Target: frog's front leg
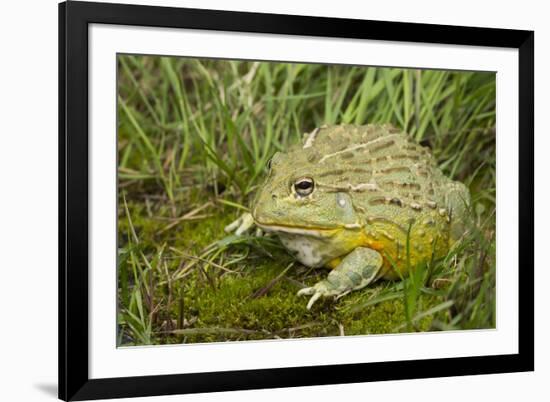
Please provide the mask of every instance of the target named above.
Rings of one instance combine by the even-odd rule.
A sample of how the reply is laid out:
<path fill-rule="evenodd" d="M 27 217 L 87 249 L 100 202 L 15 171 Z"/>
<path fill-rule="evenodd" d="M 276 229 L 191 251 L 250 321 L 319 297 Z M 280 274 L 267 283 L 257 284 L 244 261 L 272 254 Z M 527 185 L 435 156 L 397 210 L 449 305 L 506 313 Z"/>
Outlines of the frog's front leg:
<path fill-rule="evenodd" d="M 330 272 L 326 279 L 317 283 L 312 287 L 301 289 L 297 295 L 312 295 L 307 305 L 308 311 L 319 297 L 334 296 L 340 297 L 353 290 L 361 289 L 376 279 L 383 263 L 382 256 L 376 251 L 368 248 L 360 247 L 355 249 L 345 257 L 339 265 Z"/>

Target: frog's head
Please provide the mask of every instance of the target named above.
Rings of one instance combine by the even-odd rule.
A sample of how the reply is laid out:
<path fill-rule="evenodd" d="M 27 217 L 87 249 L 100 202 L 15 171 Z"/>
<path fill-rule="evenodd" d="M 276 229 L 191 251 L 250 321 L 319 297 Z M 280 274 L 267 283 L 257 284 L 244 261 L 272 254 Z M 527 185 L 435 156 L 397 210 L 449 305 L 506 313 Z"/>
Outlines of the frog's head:
<path fill-rule="evenodd" d="M 252 206 L 252 213 L 257 225 L 266 230 L 278 231 L 324 237 L 333 235 L 343 229 L 357 227 L 357 216 L 352 204 L 352 199 L 348 193 L 335 191 L 334 187 L 327 185 L 327 180 L 334 181 L 338 179 L 334 175 L 334 168 L 323 164 L 318 163 L 321 156 L 316 148 L 293 148 L 286 153 L 275 153 L 269 164 L 269 175 L 257 193 Z M 330 179 L 327 171 L 331 172 Z"/>

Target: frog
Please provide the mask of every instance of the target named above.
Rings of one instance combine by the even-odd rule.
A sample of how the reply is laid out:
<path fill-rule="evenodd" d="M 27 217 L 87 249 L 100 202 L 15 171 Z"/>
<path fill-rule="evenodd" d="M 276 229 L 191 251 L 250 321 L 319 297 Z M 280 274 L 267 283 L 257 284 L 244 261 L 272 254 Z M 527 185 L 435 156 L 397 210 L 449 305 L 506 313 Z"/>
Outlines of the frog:
<path fill-rule="evenodd" d="M 403 279 L 421 264 L 442 258 L 467 233 L 471 198 L 468 188 L 462 183 L 451 179 L 443 174 L 429 148 L 416 143 L 408 133 L 390 124 L 339 124 L 321 126 L 304 135 L 303 141 L 273 155 L 269 163 L 267 176 L 255 195 L 248 212 L 226 227 L 226 231 L 241 235 L 256 226 L 259 235 L 269 233 L 275 234 L 292 256 L 304 266 L 314 268 L 325 267 L 331 269 L 325 279 L 299 290 L 297 296 L 309 296 L 308 311 L 319 298 L 333 297 L 338 299 L 353 291 L 359 290 L 380 279 L 395 280 Z"/>

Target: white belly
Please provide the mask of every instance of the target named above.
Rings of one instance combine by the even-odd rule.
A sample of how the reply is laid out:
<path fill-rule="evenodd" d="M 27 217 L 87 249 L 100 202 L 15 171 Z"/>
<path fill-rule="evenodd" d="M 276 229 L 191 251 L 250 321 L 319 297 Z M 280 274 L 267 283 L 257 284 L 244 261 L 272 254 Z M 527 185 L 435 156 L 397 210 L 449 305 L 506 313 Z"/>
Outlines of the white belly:
<path fill-rule="evenodd" d="M 321 239 L 306 236 L 296 235 L 285 233 L 279 233 L 279 237 L 282 243 L 295 257 L 299 261 L 304 265 L 310 267 L 319 267 L 324 265 L 335 257 L 331 255 L 330 249 L 325 242 Z"/>

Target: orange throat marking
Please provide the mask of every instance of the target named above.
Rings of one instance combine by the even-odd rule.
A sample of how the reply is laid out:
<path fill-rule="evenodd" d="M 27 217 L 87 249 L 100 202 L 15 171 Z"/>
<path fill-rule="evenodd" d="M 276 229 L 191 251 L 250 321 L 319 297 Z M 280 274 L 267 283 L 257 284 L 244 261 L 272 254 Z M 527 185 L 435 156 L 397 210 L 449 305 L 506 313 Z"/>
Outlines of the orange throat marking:
<path fill-rule="evenodd" d="M 367 244 L 368 247 L 377 251 L 380 251 L 384 249 L 384 245 L 382 241 L 367 240 L 366 244 Z"/>

